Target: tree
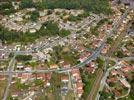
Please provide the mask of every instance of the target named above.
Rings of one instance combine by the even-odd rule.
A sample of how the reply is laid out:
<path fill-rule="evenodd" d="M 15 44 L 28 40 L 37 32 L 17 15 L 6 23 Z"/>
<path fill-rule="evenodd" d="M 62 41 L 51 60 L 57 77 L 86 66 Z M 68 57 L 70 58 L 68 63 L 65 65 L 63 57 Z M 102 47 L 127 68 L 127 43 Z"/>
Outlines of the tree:
<path fill-rule="evenodd" d="M 46 33 L 44 34 L 45 33 L 41 34 L 44 35 L 53 36 L 58 35 L 59 31 L 59 29 L 57 23 L 50 21 L 48 21 L 44 23 L 41 28 L 40 31 L 44 31 Z"/>
<path fill-rule="evenodd" d="M 71 32 L 69 30 L 61 29 L 59 32 L 59 36 L 63 37 L 68 36 Z"/>
<path fill-rule="evenodd" d="M 121 52 L 123 51 L 117 51 L 113 53 L 116 54 L 114 55 L 120 58 L 123 58 L 125 55 Z"/>
<path fill-rule="evenodd" d="M 104 60 L 102 58 L 98 57 L 96 61 L 97 61 L 99 67 L 100 67 L 101 69 L 104 64 Z"/>
<path fill-rule="evenodd" d="M 43 86 L 44 82 L 40 79 L 35 79 L 37 80 L 34 80 L 35 85 L 38 86 Z"/>
<path fill-rule="evenodd" d="M 133 100 L 134 98 L 134 85 L 131 81 L 131 87 L 130 96 Z M 133 82 L 134 82 L 134 81 L 133 80 Z"/>
<path fill-rule="evenodd" d="M 111 37 L 108 37 L 107 39 L 107 43 L 110 44 L 112 44 L 113 40 Z"/>
<path fill-rule="evenodd" d="M 31 12 L 31 20 L 33 21 L 37 21 L 37 20 L 39 17 L 39 13 L 36 9 L 35 11 Z"/>
<path fill-rule="evenodd" d="M 35 7 L 35 5 L 32 0 L 21 0 L 20 4 L 20 8 L 23 8 L 21 9 L 26 8 L 31 8 Z"/>
<path fill-rule="evenodd" d="M 38 9 L 53 9 L 57 8 L 66 9 L 83 9 L 88 12 L 100 13 L 107 14 L 111 14 L 112 12 L 112 11 L 109 4 L 109 0 L 94 0 L 96 1 L 92 0 L 44 0 L 40 3 L 35 3 L 31 0 L 22 0 L 20 6 L 22 8 L 30 8 L 34 7 Z"/>
<path fill-rule="evenodd" d="M 8 15 L 15 12 L 15 10 L 11 2 L 12 1 L 7 1 L 9 2 L 1 3 L 0 6 L 0 14 L 7 15 Z"/>
<path fill-rule="evenodd" d="M 15 54 L 11 52 L 9 55 L 9 58 L 12 58 L 14 55 Z"/>
<path fill-rule="evenodd" d="M 27 61 L 32 60 L 32 56 L 30 55 L 18 55 L 14 58 L 18 61 Z"/>

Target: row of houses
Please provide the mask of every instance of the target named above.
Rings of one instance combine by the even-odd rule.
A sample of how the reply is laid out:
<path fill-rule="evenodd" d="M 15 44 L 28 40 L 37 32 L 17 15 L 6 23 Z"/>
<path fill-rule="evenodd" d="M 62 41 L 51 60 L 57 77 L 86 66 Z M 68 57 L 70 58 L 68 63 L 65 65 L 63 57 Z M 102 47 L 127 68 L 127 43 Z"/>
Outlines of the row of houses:
<path fill-rule="evenodd" d="M 84 91 L 83 90 L 83 85 L 80 73 L 79 69 L 75 68 L 77 69 L 72 69 L 71 72 L 73 81 L 73 85 L 75 93 L 76 93 L 79 98 L 81 97 Z"/>

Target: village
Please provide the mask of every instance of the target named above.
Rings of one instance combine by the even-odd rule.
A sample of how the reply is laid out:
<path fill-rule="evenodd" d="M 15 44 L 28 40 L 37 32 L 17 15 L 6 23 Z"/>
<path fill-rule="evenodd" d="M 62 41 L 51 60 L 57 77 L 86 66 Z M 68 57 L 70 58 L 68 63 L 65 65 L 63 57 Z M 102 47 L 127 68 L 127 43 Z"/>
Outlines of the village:
<path fill-rule="evenodd" d="M 18 11 L 9 15 L 0 16 L 1 21 L 0 22 L 1 29 L 10 31 L 17 32 L 20 34 L 27 34 L 23 38 L 18 36 L 18 40 L 13 41 L 14 36 L 10 39 L 0 41 L 0 98 L 3 98 L 3 94 L 7 100 L 43 100 L 47 98 L 47 100 L 85 100 L 91 97 L 89 93 L 97 82 L 95 81 L 99 78 L 98 74 L 102 72 L 104 75 L 100 81 L 99 89 L 97 89 L 96 93 L 96 97 L 91 99 L 102 100 L 110 100 L 124 98 L 131 98 L 133 86 L 132 87 L 134 67 L 133 59 L 134 53 L 133 54 L 134 44 L 133 36 L 134 14 L 134 10 L 123 4 L 114 6 L 112 4 L 111 8 L 114 13 L 113 15 L 107 16 L 103 14 L 88 13 L 83 10 L 52 9 L 37 10 L 36 8 L 29 8 Z M 19 9 L 19 2 L 11 2 L 15 10 Z M 40 34 L 41 32 L 41 36 L 37 36 L 34 34 Z M 47 32 L 51 35 L 46 35 L 45 32 Z M 22 38 L 22 40 L 18 42 L 19 38 Z M 124 14 L 126 10 L 127 14 Z M 26 38 L 31 37 L 33 38 Z"/>

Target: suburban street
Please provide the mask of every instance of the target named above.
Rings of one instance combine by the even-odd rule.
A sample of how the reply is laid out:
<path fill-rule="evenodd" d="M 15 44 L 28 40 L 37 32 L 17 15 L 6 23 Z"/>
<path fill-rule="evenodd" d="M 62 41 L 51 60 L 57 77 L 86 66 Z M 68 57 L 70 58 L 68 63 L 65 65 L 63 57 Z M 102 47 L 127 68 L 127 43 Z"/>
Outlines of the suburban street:
<path fill-rule="evenodd" d="M 95 50 L 96 51 L 92 53 L 91 56 L 90 56 L 83 62 L 79 64 L 69 68 L 66 68 L 54 69 L 40 70 L 24 71 L 12 71 L 14 70 L 10 71 L 0 71 L 0 74 L 5 75 L 9 75 L 10 73 L 14 74 L 19 73 L 43 73 L 56 72 L 62 71 L 63 72 L 69 70 L 71 70 L 75 68 L 80 68 L 84 66 L 86 64 L 97 58 L 99 56 L 100 52 L 104 45 L 104 42 L 101 42 L 103 43 L 99 46 L 101 47 L 99 47 Z"/>
<path fill-rule="evenodd" d="M 8 92 L 9 94 L 9 89 L 11 84 L 12 78 L 13 73 L 12 72 L 14 69 L 15 63 L 15 59 L 16 55 L 15 54 L 13 58 L 12 58 L 10 62 L 7 70 L 8 70 L 8 80 L 7 87 L 6 87 L 4 95 L 2 100 L 7 100 Z"/>
<path fill-rule="evenodd" d="M 63 100 L 113 100 L 124 99 L 133 100 L 134 98 L 133 91 L 134 93 L 134 78 L 133 80 L 134 72 L 134 42 L 133 38 L 134 34 L 134 0 L 77 0 L 79 1 L 71 0 L 8 0 L 2 0 L 0 3 L 0 64 L 0 100 Z"/>
<path fill-rule="evenodd" d="M 97 79 L 97 82 L 95 81 L 95 86 L 93 86 L 91 90 L 87 100 L 92 100 L 95 94 L 96 95 L 96 92 L 98 91 L 99 85 L 101 81 L 104 74 L 105 75 L 104 73 L 103 70 L 100 71 L 100 74 L 97 74 L 96 80 Z M 117 22 L 114 22 L 114 25 L 113 28 L 111 29 L 111 32 L 109 32 L 109 35 L 114 34 L 114 32 L 117 32 L 118 28 L 121 24 L 123 22 L 124 18 L 126 18 L 126 17 L 128 14 L 129 13 L 130 9 L 127 9 L 124 14 L 120 18 Z M 99 98 L 97 94 L 97 97 L 96 96 L 97 100 L 99 100 Z M 113 54 L 111 53 L 111 48 L 109 53 L 110 53 L 110 55 Z M 106 79 L 105 77 L 108 75 L 104 76 L 104 79 Z M 107 74 L 107 72 L 106 73 Z M 108 35 L 107 36 L 108 36 Z M 107 39 L 107 38 L 106 39 Z M 108 55 L 109 55 L 109 54 Z M 108 56 L 109 57 L 109 56 Z M 97 93 L 98 94 L 98 93 Z"/>

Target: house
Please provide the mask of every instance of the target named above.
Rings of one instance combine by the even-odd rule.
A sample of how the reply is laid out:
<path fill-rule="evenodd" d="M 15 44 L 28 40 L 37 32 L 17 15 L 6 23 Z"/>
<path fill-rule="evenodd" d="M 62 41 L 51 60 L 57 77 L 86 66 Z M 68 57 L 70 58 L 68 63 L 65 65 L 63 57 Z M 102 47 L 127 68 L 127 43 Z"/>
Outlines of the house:
<path fill-rule="evenodd" d="M 74 81 L 74 83 L 73 83 L 75 87 L 75 90 L 79 98 L 80 97 L 81 97 L 83 93 L 83 86 L 81 78 L 79 69 L 75 69 L 77 68 L 73 69 L 72 69 L 71 73 L 73 77 Z"/>
<path fill-rule="evenodd" d="M 50 82 L 47 81 L 46 84 L 46 86 L 50 86 L 51 85 Z"/>
<path fill-rule="evenodd" d="M 121 94 L 118 90 L 114 89 L 113 92 L 114 93 L 116 97 L 120 96 Z"/>
<path fill-rule="evenodd" d="M 34 76 L 38 79 L 39 79 L 43 80 L 44 84 L 44 86 L 50 86 L 50 82 L 49 81 L 51 78 L 51 73 L 44 73 L 46 74 L 42 73 L 39 73 Z"/>
<path fill-rule="evenodd" d="M 87 57 L 83 56 L 82 55 L 79 59 L 80 62 L 84 62 L 85 61 Z"/>
<path fill-rule="evenodd" d="M 130 88 L 131 87 L 129 83 L 124 79 L 121 78 L 119 79 L 120 81 L 125 87 Z"/>
<path fill-rule="evenodd" d="M 35 33 L 36 31 L 36 29 L 30 29 L 29 32 L 31 33 Z"/>
<path fill-rule="evenodd" d="M 119 73 L 115 70 L 112 70 L 111 73 L 113 76 L 117 75 Z"/>
<path fill-rule="evenodd" d="M 0 81 L 1 81 L 5 80 L 5 76 L 1 75 L 0 76 Z"/>
<path fill-rule="evenodd" d="M 61 79 L 61 81 L 65 83 L 69 82 L 69 78 L 66 76 L 62 76 Z"/>
<path fill-rule="evenodd" d="M 121 67 L 121 71 L 126 72 L 127 72 L 131 71 L 131 67 L 129 66 L 123 66 L 125 67 Z"/>
<path fill-rule="evenodd" d="M 105 81 L 108 83 L 115 83 L 117 80 L 117 78 L 113 77 L 108 79 Z"/>
<path fill-rule="evenodd" d="M 90 73 L 94 73 L 95 72 L 95 68 L 93 67 L 86 67 L 86 70 Z"/>
<path fill-rule="evenodd" d="M 76 85 L 77 90 L 82 89 L 83 89 L 83 85 L 82 82 L 77 82 Z"/>
<path fill-rule="evenodd" d="M 63 66 L 65 68 L 69 68 L 71 65 L 68 63 L 64 63 Z"/>
<path fill-rule="evenodd" d="M 19 74 L 22 76 L 20 76 L 21 80 L 21 83 L 25 83 L 30 77 L 32 75 L 28 73 Z"/>
<path fill-rule="evenodd" d="M 80 62 L 84 62 L 87 58 L 87 57 L 91 55 L 91 53 L 89 52 L 85 52 L 80 56 L 79 60 Z"/>
<path fill-rule="evenodd" d="M 23 69 L 24 67 L 22 63 L 17 63 L 17 69 Z"/>
<path fill-rule="evenodd" d="M 75 77 L 79 75 L 80 74 L 79 69 L 72 69 L 71 73 L 73 77 Z"/>
<path fill-rule="evenodd" d="M 83 92 L 83 86 L 82 82 L 77 82 L 76 85 L 76 91 L 79 98 L 82 96 Z"/>
<path fill-rule="evenodd" d="M 84 91 L 82 90 L 84 89 L 78 89 L 77 92 L 78 97 L 80 98 L 82 95 Z"/>
<path fill-rule="evenodd" d="M 25 83 L 26 81 L 30 79 L 32 74 L 30 73 L 23 73 L 21 74 L 17 74 L 18 78 L 22 79 L 21 80 L 21 83 Z M 23 69 L 26 71 L 30 71 L 33 70 L 29 67 L 27 67 Z"/>
<path fill-rule="evenodd" d="M 42 79 L 44 81 L 52 79 L 51 78 L 51 74 L 49 73 L 39 73 L 37 74 L 36 75 L 37 79 Z"/>
<path fill-rule="evenodd" d="M 80 51 L 80 53 L 85 51 L 85 48 L 83 46 L 79 46 L 77 47 L 78 51 L 79 53 Z"/>
<path fill-rule="evenodd" d="M 37 73 L 39 74 L 36 74 L 37 79 L 45 80 L 45 74 L 41 73 Z"/>
<path fill-rule="evenodd" d="M 20 92 L 16 91 L 17 92 L 13 91 L 12 93 L 12 97 L 15 98 L 19 96 Z"/>
<path fill-rule="evenodd" d="M 71 64 L 67 62 L 66 62 L 63 60 L 62 59 L 59 63 L 61 67 L 68 68 L 72 65 Z"/>
<path fill-rule="evenodd" d="M 52 64 L 51 66 L 50 64 L 50 69 L 55 69 L 59 67 L 57 64 Z"/>

